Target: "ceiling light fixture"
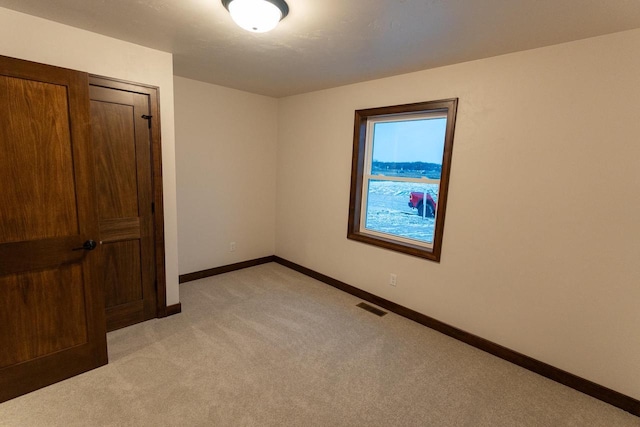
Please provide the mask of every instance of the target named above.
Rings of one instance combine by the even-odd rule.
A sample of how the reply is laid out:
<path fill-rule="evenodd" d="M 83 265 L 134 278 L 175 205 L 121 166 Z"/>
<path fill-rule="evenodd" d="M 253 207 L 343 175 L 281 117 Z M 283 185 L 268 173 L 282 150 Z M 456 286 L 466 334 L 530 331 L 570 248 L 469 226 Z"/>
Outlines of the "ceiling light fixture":
<path fill-rule="evenodd" d="M 241 27 L 246 30 L 253 32 L 266 32 L 271 30 L 276 27 L 280 20 L 287 16 L 289 9 L 287 3 L 283 0 L 222 0 L 222 3 L 229 12 L 233 20 Z"/>

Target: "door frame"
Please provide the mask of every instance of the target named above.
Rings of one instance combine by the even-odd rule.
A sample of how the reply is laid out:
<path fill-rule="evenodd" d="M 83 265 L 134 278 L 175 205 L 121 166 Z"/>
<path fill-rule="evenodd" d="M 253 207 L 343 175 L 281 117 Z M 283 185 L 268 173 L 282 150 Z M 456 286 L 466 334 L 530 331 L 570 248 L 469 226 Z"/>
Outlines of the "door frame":
<path fill-rule="evenodd" d="M 156 317 L 160 318 L 173 314 L 167 310 L 166 291 L 165 249 L 164 228 L 162 162 L 161 135 L 161 126 L 159 96 L 159 87 L 102 76 L 89 74 L 89 85 L 142 94 L 149 96 L 150 107 L 151 149 L 152 199 L 154 204 L 153 217 L 155 259 L 156 279 L 155 285 L 156 291 Z"/>

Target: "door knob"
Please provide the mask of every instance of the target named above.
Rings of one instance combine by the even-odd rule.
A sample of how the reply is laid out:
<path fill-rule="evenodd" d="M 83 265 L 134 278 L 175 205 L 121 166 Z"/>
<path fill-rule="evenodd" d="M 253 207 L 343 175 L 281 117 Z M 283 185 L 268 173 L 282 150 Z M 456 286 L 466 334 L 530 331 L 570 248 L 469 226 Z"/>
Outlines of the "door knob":
<path fill-rule="evenodd" d="M 80 250 L 85 250 L 90 251 L 95 249 L 97 245 L 95 241 L 93 240 L 88 240 L 83 243 L 82 247 L 75 248 L 71 249 L 75 251 Z"/>

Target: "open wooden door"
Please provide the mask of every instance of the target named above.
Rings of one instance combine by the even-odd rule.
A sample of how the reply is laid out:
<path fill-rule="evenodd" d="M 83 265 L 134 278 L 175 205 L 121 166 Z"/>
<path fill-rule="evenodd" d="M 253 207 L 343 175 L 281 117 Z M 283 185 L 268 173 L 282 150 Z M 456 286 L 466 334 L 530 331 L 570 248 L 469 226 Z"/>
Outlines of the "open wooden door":
<path fill-rule="evenodd" d="M 107 359 L 103 289 L 98 272 L 102 248 L 95 244 L 99 233 L 94 184 L 93 154 L 90 139 L 88 74 L 0 56 L 0 402 L 105 364 Z"/>

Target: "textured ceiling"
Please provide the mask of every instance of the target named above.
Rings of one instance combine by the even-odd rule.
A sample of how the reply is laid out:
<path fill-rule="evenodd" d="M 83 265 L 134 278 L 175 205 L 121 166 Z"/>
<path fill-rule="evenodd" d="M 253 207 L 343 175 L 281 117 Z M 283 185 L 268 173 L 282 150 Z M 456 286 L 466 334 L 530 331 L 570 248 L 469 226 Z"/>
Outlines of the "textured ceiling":
<path fill-rule="evenodd" d="M 174 53 L 174 74 L 181 76 L 261 94 L 279 97 L 472 60 L 606 34 L 640 27 L 640 0 L 302 0 L 287 0 L 291 12 L 273 32 L 260 34 L 246 32 L 235 25 L 219 0 L 1 0 L 0 6 L 164 51 Z"/>

